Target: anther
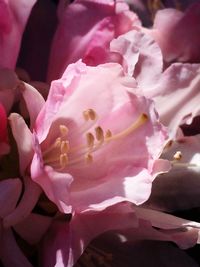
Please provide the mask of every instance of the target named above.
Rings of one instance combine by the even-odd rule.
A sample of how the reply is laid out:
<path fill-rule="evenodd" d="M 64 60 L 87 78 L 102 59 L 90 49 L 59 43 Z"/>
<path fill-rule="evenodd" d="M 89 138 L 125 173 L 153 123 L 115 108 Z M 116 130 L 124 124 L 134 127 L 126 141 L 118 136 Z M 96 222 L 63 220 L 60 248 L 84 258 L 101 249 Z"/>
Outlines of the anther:
<path fill-rule="evenodd" d="M 69 152 L 70 147 L 69 146 L 69 141 L 62 141 L 61 144 L 60 148 L 61 152 L 61 154 L 65 154 L 65 153 Z"/>
<path fill-rule="evenodd" d="M 60 132 L 63 137 L 67 135 L 69 131 L 67 127 L 64 125 L 60 125 L 59 128 L 60 128 Z"/>
<path fill-rule="evenodd" d="M 96 112 L 92 109 L 88 109 L 84 111 L 83 112 L 83 116 L 86 121 L 90 120 L 88 119 L 92 120 L 96 120 L 97 116 Z"/>
<path fill-rule="evenodd" d="M 93 158 L 91 154 L 89 154 L 89 153 L 85 155 L 86 164 L 87 163 L 92 163 L 93 162 Z"/>
<path fill-rule="evenodd" d="M 182 159 L 182 155 L 181 151 L 177 151 L 174 155 L 173 158 L 176 160 L 181 160 Z"/>
<path fill-rule="evenodd" d="M 61 138 L 59 138 L 61 137 L 57 138 L 54 144 L 54 147 L 57 148 L 61 146 Z"/>
<path fill-rule="evenodd" d="M 68 158 L 66 153 L 62 154 L 61 153 L 59 160 L 60 160 L 60 164 L 61 168 L 65 168 L 68 163 Z"/>
<path fill-rule="evenodd" d="M 96 139 L 101 142 L 104 141 L 104 134 L 102 128 L 99 126 L 95 128 L 95 131 Z"/>
<path fill-rule="evenodd" d="M 88 147 L 91 148 L 94 146 L 94 138 L 93 134 L 89 132 L 89 133 L 86 134 L 87 144 Z"/>
<path fill-rule="evenodd" d="M 112 137 L 112 132 L 108 129 L 105 134 L 105 139 L 108 138 Z"/>

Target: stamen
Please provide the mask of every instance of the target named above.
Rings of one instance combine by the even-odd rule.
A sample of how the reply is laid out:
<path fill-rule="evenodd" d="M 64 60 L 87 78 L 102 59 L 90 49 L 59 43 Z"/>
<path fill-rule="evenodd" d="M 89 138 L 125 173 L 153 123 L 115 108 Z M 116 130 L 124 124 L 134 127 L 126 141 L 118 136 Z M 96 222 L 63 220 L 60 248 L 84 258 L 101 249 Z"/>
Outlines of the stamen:
<path fill-rule="evenodd" d="M 60 164 L 61 168 L 65 168 L 68 163 L 69 162 L 68 157 L 66 153 L 62 154 L 60 156 Z"/>
<path fill-rule="evenodd" d="M 65 153 L 69 152 L 70 146 L 69 145 L 69 141 L 62 141 L 61 144 L 60 148 L 61 152 L 61 154 L 65 154 Z"/>
<path fill-rule="evenodd" d="M 55 148 L 59 148 L 61 145 L 61 138 L 59 136 L 59 139 L 58 137 L 53 145 Z"/>
<path fill-rule="evenodd" d="M 74 159 L 71 158 L 70 163 L 69 161 L 70 166 L 82 161 L 84 155 L 86 162 L 93 162 L 93 158 L 91 154 L 98 150 L 105 145 L 106 145 L 107 142 L 117 140 L 125 137 L 141 126 L 146 122 L 148 118 L 146 114 L 141 114 L 139 118 L 128 128 L 121 132 L 117 134 L 113 135 L 112 134 L 110 130 L 107 130 L 104 138 L 104 134 L 103 129 L 99 126 L 95 128 L 95 136 L 98 142 L 99 143 L 95 143 L 93 139 L 95 137 L 90 133 L 86 134 L 87 142 L 88 146 L 86 146 L 82 145 L 75 148 L 70 149 L 70 154 L 71 154 L 77 151 L 80 153 L 76 154 L 76 158 Z M 91 150 L 88 151 L 88 147 L 91 143 Z"/>
<path fill-rule="evenodd" d="M 91 154 L 89 154 L 89 153 L 85 155 L 85 159 L 87 163 L 92 163 L 93 162 L 93 158 Z"/>
<path fill-rule="evenodd" d="M 104 140 L 104 134 L 102 128 L 99 126 L 95 128 L 95 132 L 96 138 L 98 141 L 103 142 Z"/>
<path fill-rule="evenodd" d="M 124 137 L 128 135 L 140 127 L 148 120 L 148 116 L 147 115 L 143 113 L 132 125 L 123 131 L 110 137 L 106 138 L 106 141 L 116 140 L 120 138 Z"/>
<path fill-rule="evenodd" d="M 93 158 L 92 153 L 98 150 L 109 142 L 117 140 L 125 137 L 140 127 L 148 120 L 148 116 L 145 114 L 141 114 L 138 118 L 134 123 L 124 130 L 120 132 L 113 135 L 110 129 L 106 130 L 104 135 L 103 129 L 99 126 L 94 129 L 95 135 L 90 132 L 86 132 L 86 144 L 81 144 L 76 147 L 70 148 L 69 141 L 64 139 L 68 132 L 68 128 L 64 125 L 60 125 L 60 131 L 62 136 L 57 138 L 55 141 L 43 154 L 44 164 L 50 164 L 56 168 L 62 169 L 66 167 L 67 165 L 70 166 L 76 165 L 78 163 L 93 163 Z M 95 115 L 94 111 L 90 109 L 84 112 L 87 114 L 89 119 L 94 119 L 96 115 Z"/>
<path fill-rule="evenodd" d="M 106 139 L 112 137 L 112 132 L 108 129 L 105 134 L 105 137 Z"/>
<path fill-rule="evenodd" d="M 183 163 L 185 162 L 181 163 L 183 162 L 171 161 L 172 165 L 174 166 L 186 168 L 198 168 L 200 167 L 196 164 L 194 163 Z"/>
<path fill-rule="evenodd" d="M 60 130 L 61 136 L 64 137 L 68 134 L 69 130 L 65 125 L 61 125 L 59 126 Z"/>
<path fill-rule="evenodd" d="M 43 157 L 47 156 L 50 152 L 52 152 L 53 149 L 58 148 L 61 146 L 61 139 L 59 136 L 52 145 L 47 149 L 43 152 Z"/>
<path fill-rule="evenodd" d="M 174 159 L 179 161 L 180 160 L 182 159 L 182 155 L 181 151 L 177 151 L 174 155 L 173 157 Z"/>
<path fill-rule="evenodd" d="M 83 111 L 83 116 L 86 121 L 90 120 L 88 119 L 92 120 L 96 120 L 97 119 L 97 115 L 95 111 L 93 109 L 90 109 Z"/>
<path fill-rule="evenodd" d="M 89 132 L 89 133 L 86 134 L 87 144 L 89 148 L 92 148 L 94 145 L 94 138 L 93 134 Z"/>

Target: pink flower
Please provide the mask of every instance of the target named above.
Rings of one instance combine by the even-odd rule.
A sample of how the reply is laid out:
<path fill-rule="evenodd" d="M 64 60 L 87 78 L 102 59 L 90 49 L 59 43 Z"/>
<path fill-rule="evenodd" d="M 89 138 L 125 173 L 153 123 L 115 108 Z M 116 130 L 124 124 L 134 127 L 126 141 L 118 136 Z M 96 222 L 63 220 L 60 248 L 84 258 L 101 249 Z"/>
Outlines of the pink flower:
<path fill-rule="evenodd" d="M 40 185 L 50 200 L 54 202 L 62 212 L 71 212 L 73 206 L 73 210 L 103 209 L 118 202 L 129 200 L 137 205 L 143 203 L 149 196 L 151 189 L 151 183 L 156 173 L 165 170 L 169 167 L 167 163 L 158 160 L 166 139 L 166 132 L 159 122 L 151 101 L 134 93 L 135 83 L 134 79 L 125 77 L 119 64 L 107 64 L 96 67 L 88 67 L 80 62 L 69 66 L 61 79 L 53 82 L 46 103 L 37 117 L 34 129 L 34 148 L 35 152 L 31 166 L 31 178 Z"/>
<path fill-rule="evenodd" d="M 22 35 L 29 15 L 32 7 L 35 4 L 36 0 L 28 0 L 30 1 L 22 0 L 17 1 L 13 0 L 0 0 L 0 39 L 1 37 L 0 46 L 0 51 L 1 55 L 0 62 L 0 68 L 4 67 L 13 69 L 15 66 L 19 51 L 21 42 Z"/>
<path fill-rule="evenodd" d="M 140 24 L 136 14 L 130 11 L 128 6 L 124 1 L 104 0 L 77 0 L 68 6 L 64 7 L 64 1 L 60 1 L 60 5 L 58 10 L 59 22 L 58 27 L 53 40 L 48 71 L 48 80 L 50 81 L 61 77 L 62 74 L 68 65 L 75 62 L 80 59 L 88 65 L 94 66 L 109 61 L 112 55 L 110 55 L 109 46 L 111 40 L 131 29 L 134 25 Z"/>

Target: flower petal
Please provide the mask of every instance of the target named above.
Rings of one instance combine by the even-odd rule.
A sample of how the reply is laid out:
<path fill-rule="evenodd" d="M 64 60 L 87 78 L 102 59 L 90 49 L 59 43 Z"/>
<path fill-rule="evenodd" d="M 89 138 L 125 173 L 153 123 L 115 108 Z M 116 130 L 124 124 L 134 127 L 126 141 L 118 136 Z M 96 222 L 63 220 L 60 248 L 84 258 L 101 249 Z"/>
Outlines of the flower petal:
<path fill-rule="evenodd" d="M 30 177 L 24 177 L 25 186 L 24 191 L 24 193 L 17 207 L 9 214 L 4 218 L 3 223 L 4 227 L 7 228 L 21 222 L 22 221 L 29 215 L 36 204 L 41 193 L 41 189 L 37 184 L 32 181 Z"/>
<path fill-rule="evenodd" d="M 16 178 L 14 179 L 7 179 L 0 182 L 0 216 L 1 218 L 6 216 L 14 210 L 21 194 L 22 186 L 20 179 Z"/>
<path fill-rule="evenodd" d="M 70 223 L 64 223 L 58 222 L 53 225 L 52 226 L 44 241 L 43 247 L 42 260 L 42 266 L 47 267 L 59 266 L 60 267 L 69 267 L 74 265 L 78 258 L 82 253 L 91 240 L 101 233 L 111 230 L 118 229 L 123 229 L 131 226 L 137 225 L 137 220 L 131 210 L 129 205 L 124 204 L 113 206 L 103 212 L 79 214 L 75 214 Z M 122 211 L 127 216 L 120 216 Z"/>
<path fill-rule="evenodd" d="M 1 34 L 0 50 L 1 52 L 0 67 L 5 67 L 13 69 L 15 66 L 18 54 L 20 47 L 21 40 L 24 28 L 31 10 L 36 1 L 37 0 L 32 0 L 28 1 L 24 0 L 14 1 L 16 0 L 11 0 L 7 1 L 3 0 L 0 4 L 0 30 Z"/>
<path fill-rule="evenodd" d="M 19 156 L 20 166 L 20 170 L 21 174 L 24 174 L 25 171 L 33 156 L 32 139 L 32 134 L 29 129 L 24 120 L 20 115 L 16 113 L 12 113 L 9 118 L 10 123 L 13 135 L 17 144 Z"/>

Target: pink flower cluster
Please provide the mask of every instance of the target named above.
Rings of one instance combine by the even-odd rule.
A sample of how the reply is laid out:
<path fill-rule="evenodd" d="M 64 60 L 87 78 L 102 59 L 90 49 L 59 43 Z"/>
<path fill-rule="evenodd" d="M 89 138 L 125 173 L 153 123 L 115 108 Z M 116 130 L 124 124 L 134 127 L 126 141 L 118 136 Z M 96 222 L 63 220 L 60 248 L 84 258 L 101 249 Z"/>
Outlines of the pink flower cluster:
<path fill-rule="evenodd" d="M 199 181 L 200 165 L 199 108 L 200 94 L 200 0 L 190 5 L 184 1 L 185 11 L 165 7 L 165 1 L 85 0 L 65 1 L 41 0 L 0 0 L 0 196 L 0 267 L 70 267 L 109 266 L 129 266 L 138 261 L 138 266 L 198 266 L 196 262 L 180 249 L 188 249 L 199 243 L 200 219 L 187 214 L 200 206 Z M 152 22 L 152 27 L 144 27 L 140 14 L 146 14 L 146 19 Z M 126 259 L 115 260 L 124 250 L 132 252 Z M 155 258 L 148 261 L 149 249 L 154 250 Z M 176 263 L 174 265 L 169 261 L 170 255 Z M 140 265 L 142 248 L 144 261 Z M 106 251 L 113 255 L 110 259 Z M 180 211 L 183 218 L 179 217 Z"/>

